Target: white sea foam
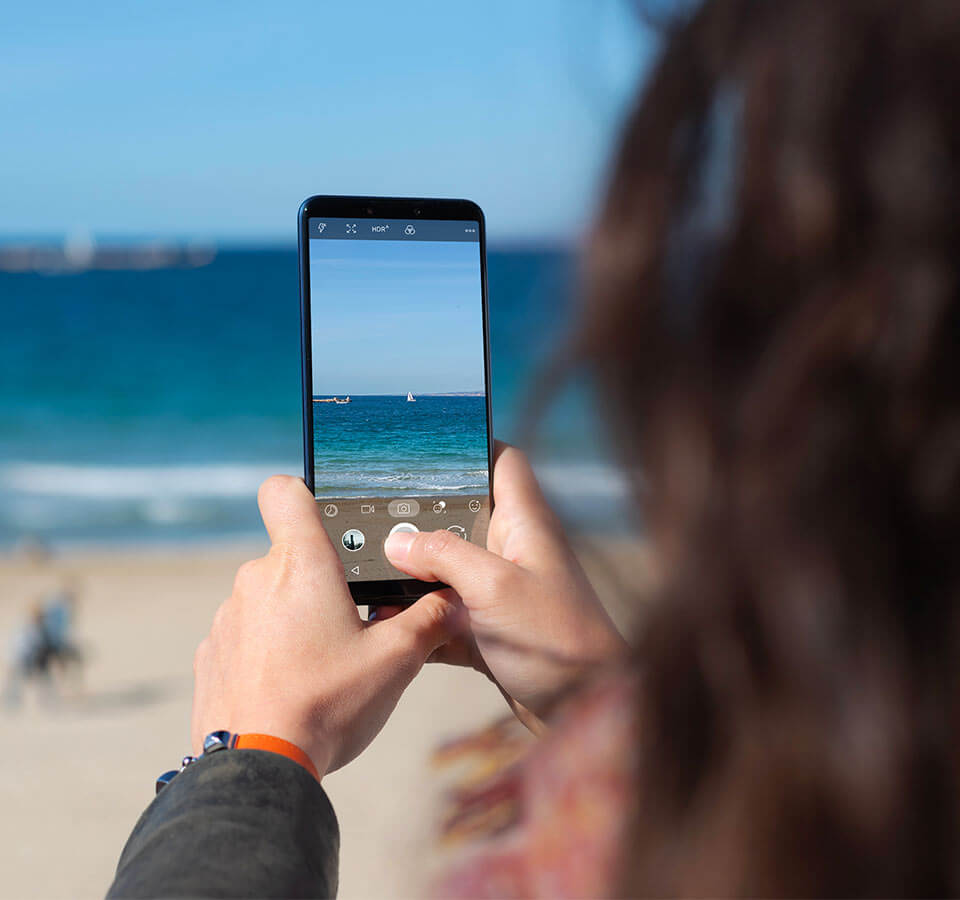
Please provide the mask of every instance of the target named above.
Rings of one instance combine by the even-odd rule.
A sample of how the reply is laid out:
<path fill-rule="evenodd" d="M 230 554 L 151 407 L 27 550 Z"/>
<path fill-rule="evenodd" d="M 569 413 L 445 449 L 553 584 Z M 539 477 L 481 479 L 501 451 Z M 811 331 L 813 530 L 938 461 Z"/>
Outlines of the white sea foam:
<path fill-rule="evenodd" d="M 12 461 L 0 464 L 0 536 L 54 530 L 89 533 L 125 533 L 148 526 L 166 530 L 179 527 L 203 528 L 212 533 L 228 533 L 241 527 L 257 528 L 255 496 L 260 482 L 276 472 L 300 473 L 296 462 L 277 463 L 145 465 L 106 465 L 54 462 Z M 630 483 L 622 472 L 609 463 L 582 460 L 536 464 L 535 469 L 547 495 L 573 527 L 603 527 L 625 520 L 632 506 Z M 320 474 L 317 485 L 320 496 L 392 496 L 476 492 L 485 489 L 487 470 L 477 469 L 468 471 L 382 472 L 357 471 Z"/>
<path fill-rule="evenodd" d="M 277 472 L 298 473 L 297 463 L 265 464 L 208 464 L 162 465 L 106 465 L 55 463 L 10 462 L 0 465 L 0 491 L 11 494 L 97 500 L 154 500 L 168 502 L 173 498 L 206 498 L 227 499 L 251 496 L 264 479 Z"/>
<path fill-rule="evenodd" d="M 92 464 L 40 463 L 22 461 L 0 464 L 0 490 L 12 494 L 100 499 L 165 500 L 174 497 L 218 498 L 229 499 L 249 496 L 266 477 L 279 472 L 299 474 L 299 466 L 293 462 L 269 464 L 100 465 Z M 617 499 L 630 495 L 630 486 L 625 474 L 612 465 L 602 462 L 574 461 L 537 464 L 534 469 L 547 493 L 567 496 L 588 495 Z M 434 490 L 462 490 L 483 486 L 487 477 L 487 470 L 423 473 L 411 472 L 381 473 L 359 472 L 319 473 L 318 481 L 331 486 L 357 480 L 373 485 L 417 485 Z"/>

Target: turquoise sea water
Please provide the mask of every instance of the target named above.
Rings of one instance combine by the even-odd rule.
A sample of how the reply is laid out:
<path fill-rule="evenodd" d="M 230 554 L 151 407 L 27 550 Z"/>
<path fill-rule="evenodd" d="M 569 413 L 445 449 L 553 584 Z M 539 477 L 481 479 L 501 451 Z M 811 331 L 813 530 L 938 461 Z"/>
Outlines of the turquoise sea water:
<path fill-rule="evenodd" d="M 94 271 L 57 275 L 0 273 L 0 546 L 32 535 L 53 543 L 176 540 L 261 533 L 254 495 L 259 481 L 273 472 L 302 473 L 297 253 L 285 249 L 223 252 L 204 268 L 148 271 Z M 574 263 L 566 253 L 494 249 L 488 254 L 494 435 L 508 440 L 516 436 L 522 397 L 567 315 Z M 593 515 L 596 498 L 617 493 L 616 483 L 601 460 L 581 407 L 572 407 L 551 426 L 550 439 L 567 466 L 543 475 L 563 492 L 586 489 L 588 505 L 579 504 L 583 516 Z M 475 479 L 480 468 L 461 459 L 453 465 L 438 452 L 431 478 Z M 352 458 L 359 460 L 364 448 L 354 447 Z"/>
<path fill-rule="evenodd" d="M 314 402 L 315 491 L 318 497 L 382 497 L 433 494 L 482 493 L 487 490 L 488 472 L 485 398 L 481 396 L 442 396 L 420 395 L 411 403 L 406 396 L 351 396 L 351 403 Z"/>

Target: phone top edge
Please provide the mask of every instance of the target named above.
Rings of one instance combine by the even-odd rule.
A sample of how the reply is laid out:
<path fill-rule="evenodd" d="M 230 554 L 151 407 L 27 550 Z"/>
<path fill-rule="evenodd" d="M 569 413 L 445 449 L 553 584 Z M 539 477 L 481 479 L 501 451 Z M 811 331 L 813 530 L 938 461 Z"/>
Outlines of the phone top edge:
<path fill-rule="evenodd" d="M 410 213 L 424 219 L 435 218 L 446 218 L 455 219 L 462 216 L 485 224 L 482 208 L 474 201 L 464 198 L 390 197 L 333 195 L 312 195 L 304 200 L 299 207 L 298 220 L 302 228 L 309 216 L 321 209 L 324 215 L 333 215 L 339 212 L 349 216 L 383 218 L 408 218 Z"/>

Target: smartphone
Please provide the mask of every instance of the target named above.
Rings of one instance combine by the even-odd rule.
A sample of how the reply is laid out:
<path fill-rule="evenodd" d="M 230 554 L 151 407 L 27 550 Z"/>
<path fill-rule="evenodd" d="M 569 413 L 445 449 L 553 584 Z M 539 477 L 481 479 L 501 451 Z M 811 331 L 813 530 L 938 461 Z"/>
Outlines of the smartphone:
<path fill-rule="evenodd" d="M 305 482 L 314 494 L 324 526 L 339 555 L 354 600 L 359 605 L 408 604 L 439 585 L 408 578 L 387 561 L 383 547 L 391 532 L 444 530 L 484 547 L 492 504 L 492 444 L 484 216 L 477 204 L 464 200 L 313 196 L 299 210 L 299 246 Z"/>

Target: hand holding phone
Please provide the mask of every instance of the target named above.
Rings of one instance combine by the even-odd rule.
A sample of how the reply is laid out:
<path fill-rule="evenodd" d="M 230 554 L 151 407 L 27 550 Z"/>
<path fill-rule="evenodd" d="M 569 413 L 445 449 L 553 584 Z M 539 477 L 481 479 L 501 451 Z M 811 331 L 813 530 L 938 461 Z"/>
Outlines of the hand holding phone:
<path fill-rule="evenodd" d="M 554 699 L 580 674 L 621 657 L 629 649 L 604 610 L 572 550 L 560 524 L 544 498 L 526 456 L 514 447 L 499 445 L 495 466 L 495 505 L 490 524 L 487 549 L 449 538 L 444 532 L 396 536 L 387 543 L 388 558 L 401 570 L 420 580 L 440 580 L 451 586 L 462 600 L 469 624 L 469 635 L 459 634 L 437 649 L 430 660 L 475 667 L 492 677 L 507 696 L 541 718 L 547 715 Z"/>
<path fill-rule="evenodd" d="M 200 749 L 204 736 L 215 729 L 266 734 L 291 742 L 307 753 L 320 775 L 336 770 L 359 754 L 380 730 L 403 692 L 430 653 L 449 638 L 458 612 L 441 593 L 430 594 L 389 621 L 365 623 L 357 614 L 336 553 L 327 536 L 317 504 L 301 480 L 288 476 L 275 476 L 262 484 L 258 498 L 262 516 L 273 545 L 266 557 L 247 563 L 238 572 L 231 596 L 218 610 L 209 634 L 196 651 L 192 733 L 194 752 Z"/>

